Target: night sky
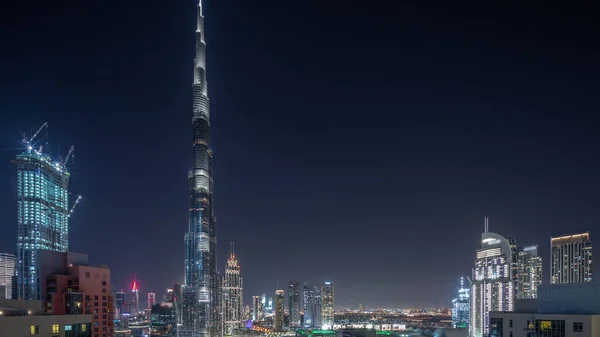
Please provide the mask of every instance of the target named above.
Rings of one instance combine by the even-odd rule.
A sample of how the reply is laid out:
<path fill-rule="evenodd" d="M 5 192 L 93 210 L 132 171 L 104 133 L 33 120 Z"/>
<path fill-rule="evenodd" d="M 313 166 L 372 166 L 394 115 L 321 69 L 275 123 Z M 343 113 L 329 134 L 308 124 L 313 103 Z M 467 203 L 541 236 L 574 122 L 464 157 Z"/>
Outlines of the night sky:
<path fill-rule="evenodd" d="M 520 245 L 539 244 L 547 277 L 549 236 L 597 228 L 600 178 L 598 116 L 599 35 L 591 11 L 544 6 L 483 8 L 456 2 L 362 1 L 205 0 L 213 149 L 215 153 L 215 208 L 218 220 L 219 270 L 223 270 L 230 242 L 234 240 L 244 279 L 246 303 L 254 295 L 274 292 L 279 280 L 284 288 L 291 279 L 319 283 L 331 279 L 336 285 L 336 306 L 401 307 L 448 305 L 460 276 L 470 275 L 485 216 L 490 216 L 490 231 L 515 236 Z M 92 263 L 110 265 L 114 291 L 127 286 L 136 272 L 143 292 L 153 290 L 160 294 L 171 282 L 183 282 L 183 236 L 187 226 L 188 170 L 191 164 L 191 90 L 194 50 L 195 0 L 93 0 L 43 1 L 33 0 L 0 9 L 0 251 L 14 253 L 16 237 L 16 173 L 11 161 L 19 151 L 20 130 L 31 130 L 48 120 L 50 152 L 63 156 L 72 143 L 76 146 L 75 163 L 71 165 L 71 191 L 85 196 L 71 221 L 70 250 L 89 254 Z"/>

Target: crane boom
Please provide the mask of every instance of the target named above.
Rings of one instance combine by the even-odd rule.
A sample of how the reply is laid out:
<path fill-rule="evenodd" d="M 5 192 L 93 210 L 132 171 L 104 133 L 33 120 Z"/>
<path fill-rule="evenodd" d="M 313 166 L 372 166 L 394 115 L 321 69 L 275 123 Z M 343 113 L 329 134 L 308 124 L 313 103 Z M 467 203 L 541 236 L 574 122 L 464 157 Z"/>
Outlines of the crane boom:
<path fill-rule="evenodd" d="M 83 198 L 81 197 L 83 196 L 79 195 L 72 206 L 69 211 L 68 216 L 69 218 L 72 215 L 77 205 L 80 201 Z"/>
<path fill-rule="evenodd" d="M 33 141 L 42 130 L 44 128 L 48 126 L 48 122 L 44 122 L 31 137 L 27 138 L 27 137 L 24 133 L 24 137 L 23 141 L 27 146 L 31 146 Z"/>
<path fill-rule="evenodd" d="M 63 167 L 66 164 L 72 155 L 74 155 L 74 150 L 75 150 L 74 146 L 71 146 L 65 158 L 62 162 Z"/>

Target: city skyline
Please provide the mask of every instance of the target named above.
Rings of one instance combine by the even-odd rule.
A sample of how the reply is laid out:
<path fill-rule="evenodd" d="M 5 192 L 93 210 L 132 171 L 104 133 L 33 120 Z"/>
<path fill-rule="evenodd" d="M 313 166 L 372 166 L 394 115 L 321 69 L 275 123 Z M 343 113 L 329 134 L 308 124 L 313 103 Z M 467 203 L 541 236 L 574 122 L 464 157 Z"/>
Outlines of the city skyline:
<path fill-rule="evenodd" d="M 496 234 L 515 237 L 521 246 L 537 245 L 543 260 L 543 284 L 549 283 L 550 238 L 595 229 L 596 174 L 600 166 L 592 145 L 599 139 L 585 113 L 598 105 L 585 95 L 593 86 L 586 63 L 596 58 L 572 45 L 590 36 L 578 25 L 571 26 L 569 42 L 550 38 L 566 33 L 551 25 L 530 30 L 527 22 L 517 20 L 514 30 L 502 29 L 502 13 L 485 13 L 492 19 L 483 21 L 471 16 L 451 28 L 452 16 L 410 7 L 396 18 L 373 6 L 359 6 L 342 15 L 330 4 L 293 4 L 286 8 L 274 1 L 222 3 L 207 0 L 207 33 L 213 119 L 211 144 L 215 150 L 215 212 L 219 217 L 219 241 L 236 241 L 245 275 L 245 304 L 250 304 L 252 295 L 267 293 L 272 296 L 279 280 L 283 287 L 291 280 L 318 285 L 329 279 L 336 284 L 336 307 L 422 307 L 449 306 L 458 277 L 470 273 L 484 215 L 490 217 Z M 3 21 L 15 30 L 2 48 L 11 64 L 0 81 L 3 90 L 0 157 L 0 221 L 7 234 L 0 237 L 0 252 L 14 254 L 16 236 L 16 172 L 11 160 L 22 151 L 19 130 L 30 132 L 47 120 L 50 126 L 47 152 L 55 156 L 67 153 L 71 144 L 77 144 L 77 155 L 70 167 L 70 190 L 84 194 L 69 230 L 69 250 L 89 252 L 92 261 L 110 265 L 114 289 L 127 289 L 132 274 L 137 273 L 142 293 L 158 292 L 174 283 L 184 283 L 182 235 L 187 229 L 189 150 L 190 68 L 194 53 L 195 4 L 192 0 L 174 4 L 153 4 L 142 14 L 136 1 L 119 7 L 85 4 L 49 7 L 42 2 L 15 21 Z M 288 228 L 312 234 L 309 248 L 279 256 L 289 242 L 279 239 Z M 443 261 L 421 243 L 425 237 L 434 248 L 461 242 Z M 376 272 L 356 280 L 347 261 L 370 264 Z M 355 212 L 352 190 L 366 195 L 365 212 Z M 388 254 L 388 248 L 407 236 L 405 253 Z M 352 164 L 358 153 L 368 154 L 370 165 L 361 168 Z M 216 266 L 223 272 L 228 248 L 220 246 Z M 433 269 L 439 277 L 431 283 L 421 281 Z M 107 244 L 121 244 L 126 248 L 105 252 Z M 389 29 L 376 28 L 379 19 L 391 23 Z M 346 146 L 360 131 L 362 142 Z M 557 54 L 555 48 L 572 51 L 576 56 Z M 355 27 L 356 17 L 371 24 Z M 297 116 L 311 116 L 304 126 Z M 49 53 L 42 58 L 35 57 L 40 49 Z M 357 74 L 351 68 L 367 63 Z M 358 53 L 349 47 L 364 44 Z M 314 25 L 295 25 L 308 20 Z"/>

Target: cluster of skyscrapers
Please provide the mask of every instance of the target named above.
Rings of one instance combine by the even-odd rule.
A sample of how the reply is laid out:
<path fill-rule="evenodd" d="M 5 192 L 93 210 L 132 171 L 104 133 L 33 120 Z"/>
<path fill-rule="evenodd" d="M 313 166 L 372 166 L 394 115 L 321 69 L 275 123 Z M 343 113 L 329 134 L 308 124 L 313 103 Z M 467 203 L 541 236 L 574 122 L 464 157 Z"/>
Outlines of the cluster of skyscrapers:
<path fill-rule="evenodd" d="M 534 300 L 538 298 L 539 289 L 542 284 L 542 257 L 538 255 L 537 246 L 528 246 L 519 251 L 516 240 L 511 237 L 506 237 L 488 231 L 488 221 L 486 217 L 485 228 L 481 240 L 481 248 L 477 250 L 472 276 L 469 280 L 467 286 L 462 278 L 456 297 L 452 301 L 453 327 L 468 327 L 470 337 L 477 337 L 488 336 L 490 332 L 490 312 L 513 312 L 517 300 Z M 551 251 L 550 262 L 550 284 L 586 283 L 592 281 L 592 245 L 589 232 L 550 238 Z"/>

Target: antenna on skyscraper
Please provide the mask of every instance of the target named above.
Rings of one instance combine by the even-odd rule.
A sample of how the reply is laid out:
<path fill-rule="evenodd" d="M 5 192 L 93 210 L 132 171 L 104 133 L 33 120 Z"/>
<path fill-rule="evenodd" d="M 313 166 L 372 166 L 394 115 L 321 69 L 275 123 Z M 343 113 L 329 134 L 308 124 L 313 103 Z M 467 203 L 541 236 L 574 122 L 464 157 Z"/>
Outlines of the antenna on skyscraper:
<path fill-rule="evenodd" d="M 489 222 L 488 222 L 489 220 L 487 216 L 485 216 L 484 219 L 484 232 L 487 233 L 489 229 Z"/>

